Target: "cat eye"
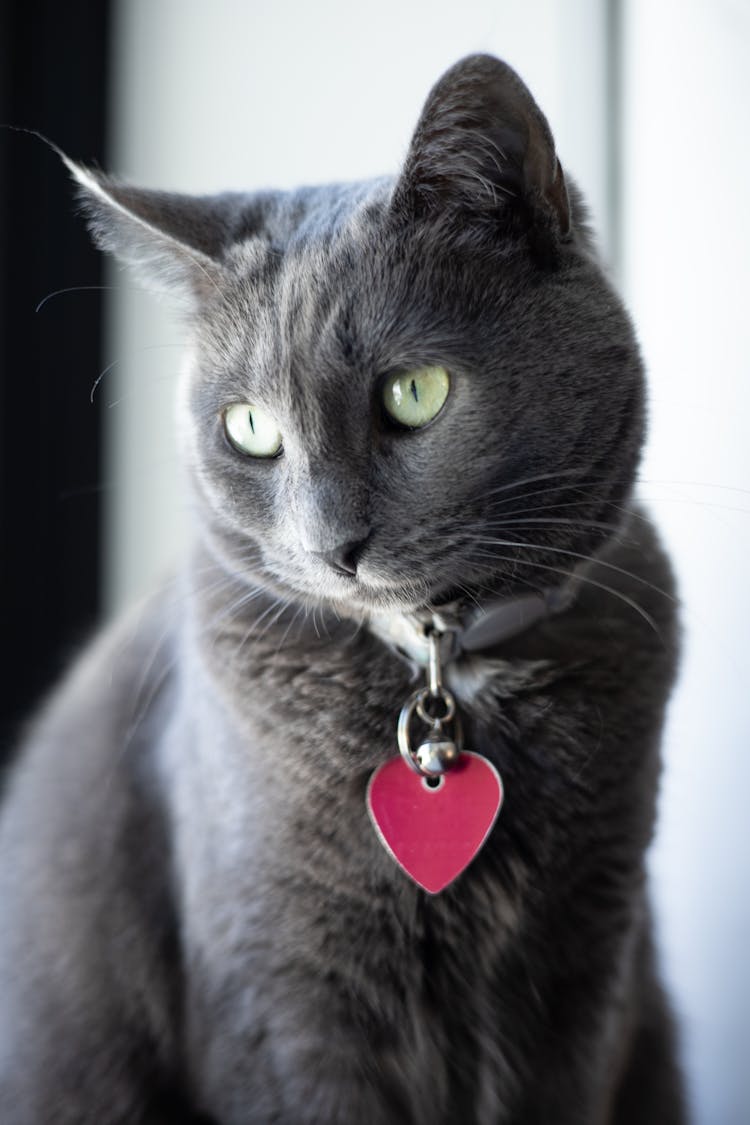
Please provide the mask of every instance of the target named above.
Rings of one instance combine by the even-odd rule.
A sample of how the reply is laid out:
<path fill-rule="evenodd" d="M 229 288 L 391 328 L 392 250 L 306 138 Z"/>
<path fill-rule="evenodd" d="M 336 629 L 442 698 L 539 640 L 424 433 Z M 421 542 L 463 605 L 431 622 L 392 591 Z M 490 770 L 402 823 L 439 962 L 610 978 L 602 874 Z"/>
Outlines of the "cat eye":
<path fill-rule="evenodd" d="M 406 428 L 415 429 L 423 427 L 437 416 L 446 401 L 450 387 L 450 379 L 447 370 L 440 366 L 427 366 L 407 372 L 395 374 L 388 378 L 383 388 L 382 395 L 383 406 L 391 420 Z"/>
<path fill-rule="evenodd" d="M 278 455 L 282 448 L 282 438 L 274 420 L 266 411 L 254 405 L 246 403 L 235 403 L 226 408 L 223 415 L 225 432 L 230 443 L 239 453 L 258 458 L 270 458 Z"/>

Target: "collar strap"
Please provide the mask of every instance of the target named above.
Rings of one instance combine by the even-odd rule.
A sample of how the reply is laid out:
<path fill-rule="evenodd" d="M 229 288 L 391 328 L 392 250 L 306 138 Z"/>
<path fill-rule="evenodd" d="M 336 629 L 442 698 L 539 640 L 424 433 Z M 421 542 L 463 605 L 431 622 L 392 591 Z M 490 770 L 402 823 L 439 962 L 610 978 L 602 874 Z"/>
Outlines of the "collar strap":
<path fill-rule="evenodd" d="M 445 664 L 467 654 L 474 654 L 491 648 L 529 629 L 540 621 L 560 614 L 571 606 L 575 598 L 575 584 L 572 580 L 563 586 L 486 603 L 461 612 L 455 604 L 435 610 L 421 610 L 411 614 L 375 614 L 368 619 L 371 631 L 417 667 L 427 667 L 429 663 L 429 633 L 441 633 L 441 662 Z"/>

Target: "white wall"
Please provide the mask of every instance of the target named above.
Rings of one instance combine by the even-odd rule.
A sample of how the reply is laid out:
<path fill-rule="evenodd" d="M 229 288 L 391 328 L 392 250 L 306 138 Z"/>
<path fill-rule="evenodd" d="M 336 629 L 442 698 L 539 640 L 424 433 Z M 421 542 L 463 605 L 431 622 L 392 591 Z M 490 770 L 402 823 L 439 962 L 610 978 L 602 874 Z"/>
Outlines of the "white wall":
<path fill-rule="evenodd" d="M 748 217 L 750 170 L 746 117 L 750 100 L 750 6 L 743 0 L 632 0 L 625 9 L 624 289 L 638 326 L 652 381 L 651 437 L 640 493 L 655 500 L 653 507 L 676 564 L 684 601 L 685 649 L 681 680 L 670 715 L 660 837 L 653 858 L 665 961 L 683 1016 L 687 1065 L 693 1081 L 697 1121 L 704 1125 L 737 1125 L 750 1120 L 750 837 L 747 812 L 750 787 L 750 678 L 748 657 L 750 526 L 750 309 L 750 224 Z"/>
<path fill-rule="evenodd" d="M 685 1023 L 687 1055 L 699 1125 L 737 1125 L 750 1118 L 748 973 L 742 956 L 750 938 L 750 877 L 744 809 L 750 742 L 743 645 L 749 595 L 743 572 L 749 552 L 746 361 L 750 320 L 746 312 L 750 229 L 742 219 L 749 193 L 743 113 L 749 102 L 750 5 L 744 0 L 625 0 L 625 42 L 624 285 L 640 331 L 652 378 L 652 429 L 641 492 L 653 505 L 677 564 L 685 605 L 686 657 L 669 724 L 660 834 L 653 860 L 666 966 Z M 365 176 L 397 168 L 427 90 L 445 67 L 470 50 L 492 50 L 518 68 L 550 118 L 564 163 L 585 188 L 608 248 L 612 243 L 608 212 L 604 0 L 385 1 L 364 8 L 345 0 L 250 2 L 223 0 L 121 0 L 117 40 L 119 91 L 114 168 L 140 183 L 189 191 L 281 185 Z M 113 610 L 145 586 L 179 552 L 184 532 L 172 439 L 172 390 L 179 363 L 179 329 L 123 276 L 113 315 L 110 359 L 119 362 L 99 388 L 111 407 L 108 590 Z"/>

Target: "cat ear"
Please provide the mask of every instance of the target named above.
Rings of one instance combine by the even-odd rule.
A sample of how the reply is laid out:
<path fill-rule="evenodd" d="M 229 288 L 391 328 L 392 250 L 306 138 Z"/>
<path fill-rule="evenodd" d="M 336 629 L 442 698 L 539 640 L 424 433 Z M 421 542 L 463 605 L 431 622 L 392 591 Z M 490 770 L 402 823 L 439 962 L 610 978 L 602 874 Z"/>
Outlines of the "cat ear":
<path fill-rule="evenodd" d="M 476 215 L 502 218 L 521 213 L 540 237 L 558 239 L 570 230 L 570 208 L 565 182 L 548 123 L 521 79 L 508 65 L 489 55 L 472 55 L 460 61 L 447 71 L 430 92 L 418 123 L 393 200 L 394 209 L 415 218 L 450 209 Z"/>
<path fill-rule="evenodd" d="M 150 287 L 182 300 L 190 306 L 205 299 L 218 288 L 223 272 L 219 257 L 227 236 L 226 206 L 220 196 L 195 197 L 133 187 L 110 177 L 99 171 L 77 164 L 61 153 L 62 158 L 78 185 L 78 193 L 94 239 L 100 248 L 110 252 L 136 272 Z"/>

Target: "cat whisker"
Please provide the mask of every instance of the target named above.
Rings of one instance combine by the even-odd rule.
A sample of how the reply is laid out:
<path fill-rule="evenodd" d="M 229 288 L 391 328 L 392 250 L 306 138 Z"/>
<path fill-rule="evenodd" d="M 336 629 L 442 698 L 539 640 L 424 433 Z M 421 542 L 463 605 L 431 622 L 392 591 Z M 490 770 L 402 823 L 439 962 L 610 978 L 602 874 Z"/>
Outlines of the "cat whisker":
<path fill-rule="evenodd" d="M 126 750 L 141 722 L 150 709 L 154 700 L 158 694 L 176 662 L 176 657 L 166 663 L 157 677 L 152 682 L 152 675 L 157 658 L 171 630 L 167 626 L 162 632 L 154 645 L 151 656 L 144 665 L 134 696 L 134 702 L 130 721 L 123 739 L 122 753 Z"/>
<path fill-rule="evenodd" d="M 184 345 L 177 343 L 172 344 L 163 344 L 147 345 L 131 352 L 127 352 L 119 356 L 105 367 L 96 378 L 91 388 L 89 399 L 90 403 L 93 404 L 95 393 L 100 384 L 107 374 L 128 360 L 139 356 L 146 352 L 178 348 L 183 351 Z M 162 381 L 177 377 L 177 372 L 170 375 L 161 377 Z M 123 397 L 108 405 L 109 408 L 121 401 Z"/>
<path fill-rule="evenodd" d="M 202 631 L 204 634 L 213 633 L 222 622 L 235 618 L 246 607 L 265 593 L 262 587 L 252 587 L 229 605 L 224 607 L 207 622 Z M 217 630 L 214 637 L 214 646 L 217 642 L 220 634 Z"/>
<path fill-rule="evenodd" d="M 638 548 L 638 541 L 636 537 L 626 534 L 622 524 L 612 524 L 602 521 L 567 519 L 560 517 L 545 518 L 489 520 L 480 524 L 473 525 L 478 533 L 490 531 L 502 532 L 505 528 L 514 528 L 523 529 L 527 527 L 542 531 L 549 526 L 550 530 L 564 527 L 579 531 L 599 530 L 607 533 L 607 540 L 627 547 Z"/>
<path fill-rule="evenodd" d="M 284 597 L 277 596 L 258 618 L 254 620 L 244 634 L 234 653 L 234 661 L 238 662 L 240 658 L 242 651 L 250 638 L 255 634 L 256 641 L 260 641 L 265 636 L 268 626 L 259 633 L 257 631 L 261 625 L 269 616 L 275 612 L 280 615 L 289 604 Z M 278 618 L 273 618 L 270 624 L 272 625 Z"/>
<path fill-rule="evenodd" d="M 284 597 L 279 597 L 275 605 L 275 611 L 266 622 L 265 626 L 262 631 L 255 636 L 256 642 L 262 642 L 279 621 L 287 609 L 294 604 Z M 263 614 L 258 620 L 258 624 L 267 615 Z"/>
<path fill-rule="evenodd" d="M 483 499 L 492 501 L 488 506 L 493 509 L 516 504 L 519 500 L 528 500 L 534 497 L 548 496 L 563 491 L 569 494 L 578 494 L 582 498 L 577 501 L 569 501 L 563 500 L 561 506 L 568 503 L 581 504 L 593 501 L 599 504 L 610 506 L 626 514 L 630 514 L 630 509 L 622 506 L 615 501 L 597 495 L 596 482 L 582 481 L 576 484 L 566 482 L 509 496 L 505 495 L 499 500 L 492 499 L 494 494 L 490 493 Z"/>
<path fill-rule="evenodd" d="M 527 485 L 550 480 L 557 480 L 563 477 L 571 477 L 580 476 L 585 470 L 577 468 L 558 469 L 521 478 L 496 487 L 483 494 L 484 499 L 513 490 L 519 489 Z M 562 483 L 559 487 L 566 487 Z"/>
<path fill-rule="evenodd" d="M 671 504 L 691 505 L 698 508 L 702 508 L 720 512 L 730 512 L 745 515 L 750 515 L 750 509 L 739 507 L 733 505 L 719 504 L 709 501 L 703 501 L 688 497 L 659 497 L 644 498 L 644 503 L 655 504 L 660 504 L 664 503 Z"/>
<path fill-rule="evenodd" d="M 102 292 L 103 291 L 113 291 L 122 289 L 124 287 L 107 285 L 90 285 L 86 284 L 66 287 L 52 291 L 39 301 L 34 310 L 37 314 L 55 297 L 73 292 L 92 291 Z"/>
<path fill-rule="evenodd" d="M 587 575 L 576 573 L 576 580 L 601 590 L 611 595 L 634 610 L 649 626 L 662 643 L 667 645 L 657 624 L 648 612 L 635 601 L 620 591 L 596 580 Z M 509 556 L 495 555 L 490 552 L 485 552 L 488 559 L 511 563 L 515 567 L 519 566 L 530 567 L 559 575 L 567 579 L 573 577 L 571 571 L 545 564 Z"/>
<path fill-rule="evenodd" d="M 560 470 L 535 477 L 523 478 L 488 491 L 480 498 L 485 501 L 493 500 L 493 506 L 501 506 L 514 503 L 518 500 L 549 494 L 566 489 L 586 497 L 595 497 L 595 488 L 602 483 L 614 486 L 634 485 L 649 487 L 666 487 L 707 488 L 750 496 L 750 489 L 713 482 L 645 477 L 638 477 L 633 480 L 612 478 L 606 475 L 588 476 L 577 484 L 561 481 L 559 485 L 552 485 L 548 488 L 508 496 L 494 502 L 494 497 L 514 490 L 539 480 L 575 475 L 579 470 Z M 693 497 L 645 497 L 639 494 L 638 499 L 645 503 L 672 502 L 693 503 L 700 506 L 723 507 L 710 501 L 703 501 Z M 601 503 L 608 505 L 634 518 L 644 519 L 640 514 L 603 497 Z M 728 510 L 749 514 L 748 509 L 729 506 Z"/>
<path fill-rule="evenodd" d="M 666 591 L 637 574 L 629 570 L 595 556 L 588 555 L 563 548 L 530 543 L 526 541 L 511 541 L 486 537 L 478 537 L 476 542 L 487 544 L 492 544 L 496 543 L 500 546 L 542 551 L 563 555 L 607 569 L 637 582 L 677 605 L 678 599 Z"/>
<path fill-rule="evenodd" d="M 225 565 L 217 560 L 193 571 L 194 575 L 211 575 L 218 574 L 216 581 L 194 586 L 192 593 L 198 594 L 206 594 L 221 588 L 224 584 L 229 585 L 238 581 L 247 586 L 247 575 L 244 570 L 236 569 L 227 569 Z M 258 563 L 259 559 L 257 549 L 253 547 L 235 557 L 234 563 Z M 260 589 L 257 583 L 252 583 L 252 589 Z"/>
<path fill-rule="evenodd" d="M 104 800 L 113 786 L 117 784 L 117 772 L 126 755 L 140 724 L 148 714 L 154 701 L 158 696 L 163 686 L 178 663 L 178 658 L 176 654 L 166 662 L 152 681 L 152 676 L 157 659 L 171 630 L 168 624 L 159 634 L 143 666 L 133 694 L 133 704 L 127 728 L 117 748 L 103 782 L 102 796 Z"/>
<path fill-rule="evenodd" d="M 724 491 L 734 492 L 746 495 L 750 495 L 750 490 L 742 487 L 711 482 L 688 480 L 660 479 L 656 478 L 637 477 L 635 483 L 649 485 L 660 485 L 674 487 L 692 487 L 709 488 Z"/>
<path fill-rule="evenodd" d="M 576 500 L 569 500 L 553 501 L 549 503 L 536 503 L 524 508 L 511 507 L 509 514 L 514 516 L 537 512 L 559 511 L 571 508 L 579 508 L 592 503 L 592 496 L 587 494 Z M 624 508 L 615 502 L 606 500 L 599 500 L 595 501 L 606 507 L 611 507 L 625 515 L 631 515 L 630 510 Z M 544 489 L 513 499 L 518 500 L 529 499 L 536 495 L 542 496 L 551 494 L 555 489 Z M 501 508 L 505 508 L 508 503 L 507 498 L 495 504 L 491 503 L 487 505 L 489 511 L 493 512 Z M 569 491 L 580 492 L 580 488 L 576 487 Z M 638 516 L 638 512 L 633 514 Z"/>
<path fill-rule="evenodd" d="M 520 518 L 502 519 L 498 521 L 490 521 L 485 526 L 500 529 L 513 526 L 524 527 L 530 527 L 563 526 L 584 529 L 595 529 L 607 531 L 613 534 L 621 529 L 621 525 L 595 520 L 581 520 L 553 517 L 546 517 L 532 518 L 524 517 Z"/>
<path fill-rule="evenodd" d="M 299 618 L 301 613 L 306 609 L 304 603 L 300 603 L 283 633 L 275 650 L 275 655 L 278 655 L 283 647 L 292 628 Z"/>

